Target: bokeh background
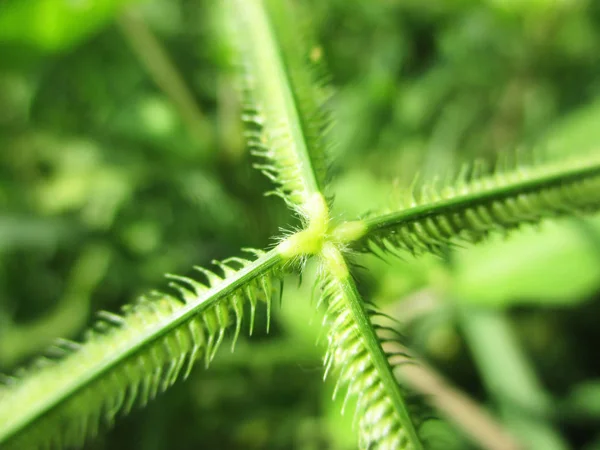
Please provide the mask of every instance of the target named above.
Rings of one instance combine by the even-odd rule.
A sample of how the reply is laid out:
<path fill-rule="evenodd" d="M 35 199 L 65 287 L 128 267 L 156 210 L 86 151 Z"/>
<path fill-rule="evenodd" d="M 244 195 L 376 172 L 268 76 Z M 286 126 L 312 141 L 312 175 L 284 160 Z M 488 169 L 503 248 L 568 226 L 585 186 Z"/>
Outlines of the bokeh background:
<path fill-rule="evenodd" d="M 166 288 L 163 273 L 192 274 L 191 267 L 240 253 L 240 247 L 264 248 L 274 243 L 271 237 L 297 223 L 280 200 L 262 195 L 270 185 L 254 168 L 242 140 L 237 97 L 219 33 L 211 20 L 209 0 L 3 0 L 0 4 L 0 371 L 9 373 L 38 354 L 56 337 L 77 338 L 98 309 L 115 311 L 149 289 Z M 302 0 L 322 46 L 312 50 L 327 63 L 335 123 L 332 153 L 336 219 L 350 219 L 395 200 L 418 172 L 424 180 L 478 158 L 492 162 L 501 154 L 545 153 L 558 158 L 600 150 L 600 2 L 589 0 Z M 444 378 L 441 387 L 432 383 L 414 387 L 433 402 L 460 391 L 461 396 L 442 412 L 445 449 L 491 448 L 496 436 L 480 424 L 483 416 L 527 450 L 600 449 L 600 217 L 554 221 L 450 255 L 451 264 L 429 257 L 382 261 L 367 256 L 359 260 L 366 267 L 356 274 L 363 294 L 399 320 L 397 326 L 429 374 Z M 355 449 L 351 411 L 340 416 L 341 398 L 331 403 L 332 381 L 322 382 L 319 313 L 314 310 L 311 266 L 299 288 L 294 278 L 286 279 L 282 309 L 276 308 L 273 332 L 267 336 L 259 322 L 254 337 L 241 339 L 234 354 L 224 347 L 208 372 L 199 366 L 190 378 L 87 444 L 89 449 Z M 464 411 L 465 397 L 476 403 L 476 409 Z"/>

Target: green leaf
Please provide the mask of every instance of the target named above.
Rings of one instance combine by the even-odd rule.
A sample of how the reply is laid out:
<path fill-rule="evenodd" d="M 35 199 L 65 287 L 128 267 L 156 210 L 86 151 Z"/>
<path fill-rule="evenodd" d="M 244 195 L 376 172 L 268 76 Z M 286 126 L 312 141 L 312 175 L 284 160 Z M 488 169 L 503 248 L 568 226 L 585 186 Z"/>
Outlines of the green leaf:
<path fill-rule="evenodd" d="M 545 136 L 544 141 L 547 142 L 547 152 L 556 157 L 561 157 L 572 156 L 591 153 L 597 151 L 600 144 L 600 129 L 597 125 L 600 121 L 600 101 L 596 101 L 572 112 L 552 126 L 551 131 Z"/>
<path fill-rule="evenodd" d="M 506 306 L 537 303 L 567 305 L 576 305 L 593 293 L 600 285 L 600 254 L 588 237 L 573 221 L 543 223 L 540 229 L 530 228 L 514 234 L 505 240 L 495 239 L 467 250 L 457 252 L 453 283 L 455 293 L 454 297 L 466 303 Z M 600 215 L 588 221 L 589 227 L 596 233 L 596 237 L 600 240 Z"/>

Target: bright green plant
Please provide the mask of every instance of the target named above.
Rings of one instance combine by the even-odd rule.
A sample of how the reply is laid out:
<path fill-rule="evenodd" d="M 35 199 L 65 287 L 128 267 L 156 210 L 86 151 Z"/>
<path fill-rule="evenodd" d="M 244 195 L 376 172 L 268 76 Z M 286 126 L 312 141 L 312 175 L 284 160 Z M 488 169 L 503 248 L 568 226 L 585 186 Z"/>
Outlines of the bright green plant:
<path fill-rule="evenodd" d="M 303 228 L 280 238 L 277 246 L 265 251 L 249 250 L 250 257 L 234 257 L 215 264 L 215 270 L 199 269 L 202 281 L 169 274 L 173 293 L 153 292 L 116 314 L 100 311 L 98 322 L 90 329 L 82 343 L 59 341 L 53 350 L 60 358 L 41 358 L 35 365 L 18 372 L 0 387 L 0 443 L 6 448 L 74 447 L 136 406 L 143 406 L 180 378 L 185 379 L 198 359 L 209 366 L 229 329 L 233 329 L 232 348 L 246 323 L 252 333 L 257 309 L 266 309 L 267 329 L 278 280 L 288 271 L 302 271 L 308 258 L 317 258 L 319 266 L 320 305 L 324 305 L 327 347 L 325 373 L 336 372 L 339 386 L 355 399 L 359 447 L 414 450 L 426 448 L 420 432 L 421 421 L 394 375 L 393 356 L 382 348 L 381 326 L 374 319 L 379 313 L 375 306 L 361 297 L 352 274 L 352 259 L 362 252 L 399 252 L 443 254 L 456 243 L 475 243 L 498 231 L 504 233 L 527 223 L 536 223 L 545 218 L 595 211 L 600 207 L 600 156 L 592 154 L 566 160 L 551 159 L 528 164 L 517 162 L 500 164 L 492 171 L 478 165 L 464 168 L 457 176 L 441 184 L 436 180 L 408 192 L 405 201 L 377 214 L 341 223 L 330 215 L 334 194 L 328 191 L 329 117 L 326 110 L 327 91 L 318 84 L 320 51 L 298 26 L 297 14 L 288 3 L 276 0 L 224 0 L 219 12 L 219 27 L 227 31 L 238 66 L 249 148 L 261 161 L 257 165 L 275 184 L 274 194 L 282 198 L 300 219 Z"/>

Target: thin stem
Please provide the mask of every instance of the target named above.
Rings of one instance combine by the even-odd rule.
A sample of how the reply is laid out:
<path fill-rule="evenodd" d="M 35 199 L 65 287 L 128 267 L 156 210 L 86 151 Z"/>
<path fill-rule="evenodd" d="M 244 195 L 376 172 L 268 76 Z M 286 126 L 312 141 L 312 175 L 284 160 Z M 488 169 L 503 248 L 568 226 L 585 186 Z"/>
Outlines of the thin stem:
<path fill-rule="evenodd" d="M 410 359 L 402 357 L 399 362 L 405 359 L 412 364 L 398 364 L 395 369 L 396 376 L 413 389 L 428 398 L 435 407 L 448 421 L 453 423 L 468 437 L 481 448 L 487 450 L 524 450 L 515 439 L 492 414 L 468 395 L 455 386 L 439 372 L 411 352 Z M 412 296 L 406 297 L 387 306 L 383 311 L 391 316 L 396 317 L 406 325 L 418 316 L 429 313 L 434 309 L 440 307 L 441 299 L 433 293 L 426 291 L 419 291 Z M 388 341 L 382 345 L 384 350 L 389 354 L 407 353 L 407 349 L 398 342 Z"/>
<path fill-rule="evenodd" d="M 489 450 L 525 450 L 516 441 L 512 435 L 508 433 L 492 414 L 466 394 L 455 386 L 423 361 L 411 357 L 412 364 L 399 365 L 396 371 L 401 380 L 413 389 L 429 398 L 438 411 L 450 422 L 454 423 L 460 430 L 482 449 Z M 398 351 L 401 346 L 383 346 L 391 352 Z"/>
<path fill-rule="evenodd" d="M 198 142 L 205 142 L 211 137 L 209 131 L 206 118 L 202 113 L 192 93 L 181 76 L 178 70 L 159 41 L 148 27 L 139 13 L 133 10 L 127 10 L 118 19 L 118 23 L 123 34 L 131 48 L 159 88 L 162 89 L 178 110 L 190 134 Z M 205 147 L 210 149 L 210 144 Z"/>

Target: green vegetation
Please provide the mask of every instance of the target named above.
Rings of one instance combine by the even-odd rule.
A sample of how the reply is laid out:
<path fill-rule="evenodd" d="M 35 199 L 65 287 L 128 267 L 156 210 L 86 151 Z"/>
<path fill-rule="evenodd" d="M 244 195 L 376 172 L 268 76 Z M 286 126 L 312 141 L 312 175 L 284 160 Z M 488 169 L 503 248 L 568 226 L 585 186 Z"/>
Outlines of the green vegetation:
<path fill-rule="evenodd" d="M 600 7 L 583 0 L 421 2 L 257 0 L 108 1 L 10 0 L 0 6 L 0 212 L 0 370 L 0 447 L 8 449 L 65 448 L 400 449 L 599 449 L 600 393 L 597 357 L 600 275 L 600 192 L 599 79 Z"/>

